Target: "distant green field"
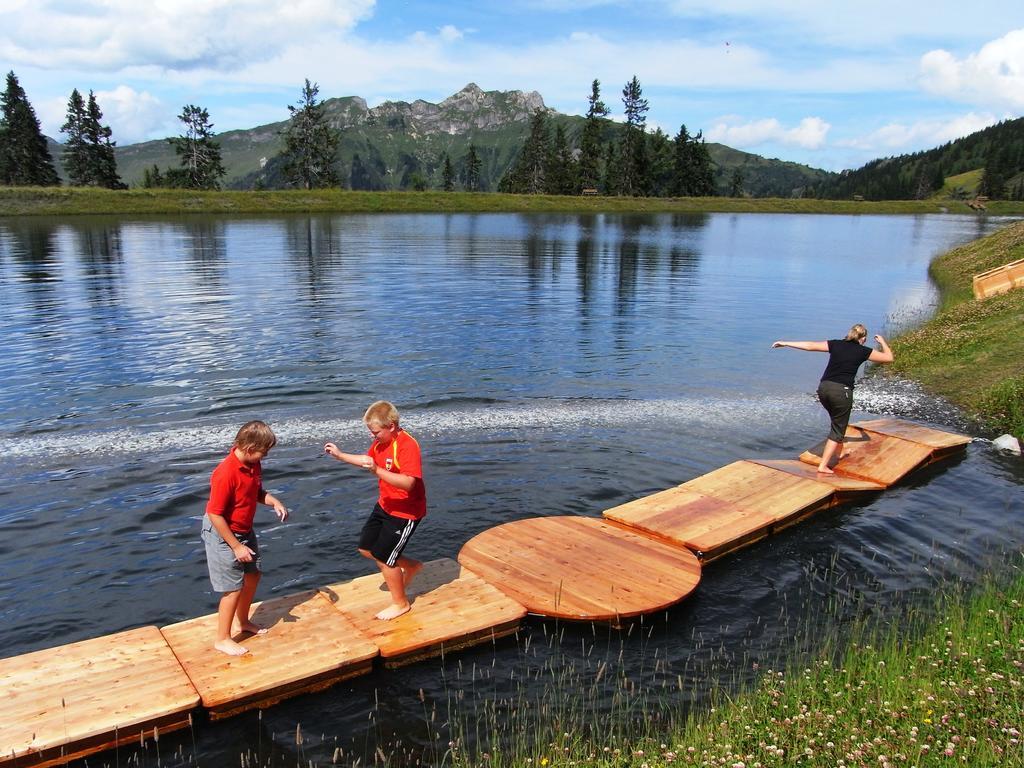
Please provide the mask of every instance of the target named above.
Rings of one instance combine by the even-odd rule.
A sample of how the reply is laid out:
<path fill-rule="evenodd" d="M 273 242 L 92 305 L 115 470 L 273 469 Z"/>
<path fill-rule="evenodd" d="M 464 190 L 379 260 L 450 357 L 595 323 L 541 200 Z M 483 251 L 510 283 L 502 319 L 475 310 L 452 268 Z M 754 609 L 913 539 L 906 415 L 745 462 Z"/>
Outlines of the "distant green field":
<path fill-rule="evenodd" d="M 437 212 L 575 212 L 583 213 L 622 212 L 716 212 L 874 214 L 974 213 L 962 202 L 945 200 L 861 202 L 786 198 L 728 198 L 724 197 L 674 198 L 585 197 L 452 192 L 366 192 L 339 190 L 237 191 L 200 192 L 187 190 L 139 189 L 117 191 L 81 188 L 18 188 L 0 188 L 0 216 L 63 215 L 134 215 L 203 213 L 228 214 Z M 997 201 L 988 206 L 989 214 L 1024 214 L 1024 202 Z"/>

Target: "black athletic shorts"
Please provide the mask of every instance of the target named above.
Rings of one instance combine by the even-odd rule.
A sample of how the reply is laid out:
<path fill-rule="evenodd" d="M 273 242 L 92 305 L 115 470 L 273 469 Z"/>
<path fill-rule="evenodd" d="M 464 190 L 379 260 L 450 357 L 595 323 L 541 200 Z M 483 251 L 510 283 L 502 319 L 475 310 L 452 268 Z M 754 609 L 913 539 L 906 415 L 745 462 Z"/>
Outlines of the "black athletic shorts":
<path fill-rule="evenodd" d="M 375 559 L 388 565 L 394 567 L 410 537 L 420 522 L 388 515 L 378 502 L 365 522 L 359 539 L 359 549 L 369 551 Z"/>
<path fill-rule="evenodd" d="M 829 439 L 842 444 L 851 415 L 853 402 L 853 388 L 833 381 L 821 380 L 817 391 L 818 399 L 828 412 L 831 420 Z"/>

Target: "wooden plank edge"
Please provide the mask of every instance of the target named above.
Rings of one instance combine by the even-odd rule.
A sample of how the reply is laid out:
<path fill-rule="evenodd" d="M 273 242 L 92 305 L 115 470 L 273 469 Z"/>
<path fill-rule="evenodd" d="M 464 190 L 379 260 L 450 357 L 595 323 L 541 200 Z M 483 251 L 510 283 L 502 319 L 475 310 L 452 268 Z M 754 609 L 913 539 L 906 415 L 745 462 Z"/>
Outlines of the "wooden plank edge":
<path fill-rule="evenodd" d="M 812 516 L 821 512 L 839 505 L 839 493 L 835 493 L 817 503 L 808 505 L 802 509 L 790 515 L 777 519 L 770 527 L 770 533 L 775 534 L 791 526 L 804 521 Z"/>
<path fill-rule="evenodd" d="M 129 726 L 124 729 L 115 726 L 114 730 L 38 750 L 29 750 L 13 757 L 0 755 L 0 766 L 6 768 L 44 768 L 48 766 L 61 765 L 101 752 L 153 739 L 156 733 L 169 733 L 192 726 L 192 712 L 198 708 L 193 706 L 187 710 L 168 714 L 140 724 Z"/>
<path fill-rule="evenodd" d="M 265 708 L 299 695 L 323 691 L 342 681 L 366 674 L 373 669 L 373 657 L 341 668 L 322 673 L 269 690 L 257 693 L 220 704 L 208 704 L 204 703 L 211 721 L 226 719 L 255 708 Z"/>
<path fill-rule="evenodd" d="M 687 546 L 691 548 L 697 556 L 702 565 L 716 561 L 724 556 L 754 544 L 769 536 L 771 529 L 771 522 L 763 527 L 732 540 L 723 543 L 710 549 L 700 549 L 696 544 L 688 542 Z"/>
<path fill-rule="evenodd" d="M 517 633 L 521 625 L 521 617 L 502 624 L 449 640 L 444 640 L 409 651 L 387 655 L 382 650 L 381 659 L 384 667 L 390 669 L 396 668 L 479 645 L 483 644 L 488 641 L 495 642 L 500 639 Z M 523 617 L 528 612 L 523 607 Z"/>

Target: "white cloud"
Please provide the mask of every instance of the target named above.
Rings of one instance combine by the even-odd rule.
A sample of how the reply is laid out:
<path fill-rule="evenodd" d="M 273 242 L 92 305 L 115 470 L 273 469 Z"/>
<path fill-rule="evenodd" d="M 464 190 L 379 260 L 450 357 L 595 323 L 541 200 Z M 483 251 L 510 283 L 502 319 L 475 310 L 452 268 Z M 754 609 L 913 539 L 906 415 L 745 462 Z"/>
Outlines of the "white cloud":
<path fill-rule="evenodd" d="M 440 28 L 439 33 L 440 39 L 447 43 L 455 42 L 463 37 L 463 32 L 454 26 L 452 25 L 446 25 Z"/>
<path fill-rule="evenodd" d="M 7 0 L 0 9 L 0 59 L 16 65 L 31 65 L 43 69 L 87 67 L 93 70 L 115 71 L 128 66 L 156 66 L 176 71 L 211 66 L 230 71 L 242 68 L 250 62 L 269 59 L 284 48 L 315 36 L 321 39 L 346 32 L 373 10 L 373 0 L 178 0 L 154 3 L 131 0 L 84 0 L 74 3 L 45 0 L 24 4 Z"/>
<path fill-rule="evenodd" d="M 786 129 L 776 118 L 768 118 L 744 123 L 734 122 L 738 119 L 732 116 L 718 119 L 704 134 L 709 141 L 717 142 L 740 148 L 748 148 L 770 143 L 798 147 L 805 149 L 819 149 L 824 145 L 831 126 L 819 117 L 804 117 L 796 127 Z"/>
<path fill-rule="evenodd" d="M 909 124 L 897 123 L 890 123 L 864 136 L 835 142 L 837 146 L 855 148 L 880 156 L 932 148 L 983 129 L 997 122 L 1000 118 L 991 114 L 977 114 L 973 112 L 945 120 L 921 120 Z"/>
<path fill-rule="evenodd" d="M 946 50 L 931 50 L 920 59 L 921 86 L 929 92 L 980 106 L 1024 110 L 1024 29 L 1017 29 L 983 46 L 978 52 L 959 60 Z"/>

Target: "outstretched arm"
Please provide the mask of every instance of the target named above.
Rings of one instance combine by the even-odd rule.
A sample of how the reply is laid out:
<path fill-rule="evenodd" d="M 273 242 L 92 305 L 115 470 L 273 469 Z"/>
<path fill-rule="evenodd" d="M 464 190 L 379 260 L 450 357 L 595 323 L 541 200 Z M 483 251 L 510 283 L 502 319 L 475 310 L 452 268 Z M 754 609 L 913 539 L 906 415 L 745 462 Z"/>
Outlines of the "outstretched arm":
<path fill-rule="evenodd" d="M 880 345 L 881 350 L 873 350 L 868 358 L 869 361 L 877 363 L 890 363 L 894 361 L 894 356 L 885 338 L 880 335 L 875 335 L 873 340 Z"/>
<path fill-rule="evenodd" d="M 371 471 L 374 469 L 374 463 L 371 457 L 366 454 L 352 454 L 343 452 L 334 444 L 329 442 L 325 444 L 324 449 L 325 453 L 340 461 Z"/>
<path fill-rule="evenodd" d="M 825 352 L 829 351 L 827 341 L 776 341 L 772 344 L 772 348 L 789 347 L 806 351 Z"/>

